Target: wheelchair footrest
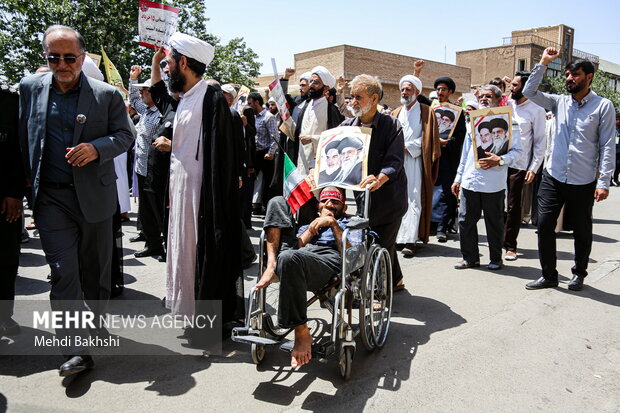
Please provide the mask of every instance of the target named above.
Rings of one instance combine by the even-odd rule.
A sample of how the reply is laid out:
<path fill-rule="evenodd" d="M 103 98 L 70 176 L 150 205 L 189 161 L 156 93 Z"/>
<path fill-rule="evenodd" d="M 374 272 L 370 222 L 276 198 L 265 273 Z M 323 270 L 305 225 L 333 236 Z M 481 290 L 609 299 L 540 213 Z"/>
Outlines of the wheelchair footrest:
<path fill-rule="evenodd" d="M 280 342 L 271 338 L 261 337 L 257 335 L 252 334 L 249 328 L 243 327 L 233 328 L 231 339 L 236 342 L 246 343 L 250 344 L 269 345 L 279 344 Z"/>
<path fill-rule="evenodd" d="M 328 341 L 323 343 L 313 343 L 311 353 L 313 358 L 322 359 L 328 357 L 335 352 L 335 343 L 332 341 Z M 288 352 L 292 352 L 294 345 L 294 340 L 290 340 L 285 342 L 280 346 L 280 350 Z"/>

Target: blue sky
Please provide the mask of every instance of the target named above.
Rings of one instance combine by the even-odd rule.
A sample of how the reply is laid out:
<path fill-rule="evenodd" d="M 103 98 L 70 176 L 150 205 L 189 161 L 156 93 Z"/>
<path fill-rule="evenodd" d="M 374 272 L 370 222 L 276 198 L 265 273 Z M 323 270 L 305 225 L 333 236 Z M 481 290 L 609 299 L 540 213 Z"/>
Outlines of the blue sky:
<path fill-rule="evenodd" d="M 454 64 L 456 51 L 474 49 L 502 45 L 502 37 L 509 37 L 512 30 L 563 24 L 575 28 L 575 48 L 597 55 L 604 59 L 620 64 L 620 3 L 616 0 L 563 1 L 525 0 L 518 2 L 488 1 L 444 1 L 441 8 L 436 6 L 437 2 L 422 2 L 417 0 L 367 1 L 328 1 L 318 0 L 307 2 L 272 0 L 253 1 L 239 0 L 233 2 L 206 0 L 209 31 L 226 41 L 236 37 L 244 37 L 248 46 L 258 53 L 262 74 L 272 73 L 270 58 L 275 57 L 280 72 L 294 63 L 293 54 L 343 44 L 347 44 L 443 62 Z"/>

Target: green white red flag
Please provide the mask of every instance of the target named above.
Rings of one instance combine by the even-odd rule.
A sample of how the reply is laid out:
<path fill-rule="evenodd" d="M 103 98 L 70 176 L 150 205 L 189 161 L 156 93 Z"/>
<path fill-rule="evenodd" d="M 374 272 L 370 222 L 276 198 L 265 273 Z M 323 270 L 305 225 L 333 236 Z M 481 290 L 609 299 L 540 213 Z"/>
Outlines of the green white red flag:
<path fill-rule="evenodd" d="M 291 209 L 293 214 L 304 204 L 313 197 L 310 186 L 304 178 L 304 177 L 286 154 L 284 152 L 284 175 L 283 196 L 287 201 Z"/>

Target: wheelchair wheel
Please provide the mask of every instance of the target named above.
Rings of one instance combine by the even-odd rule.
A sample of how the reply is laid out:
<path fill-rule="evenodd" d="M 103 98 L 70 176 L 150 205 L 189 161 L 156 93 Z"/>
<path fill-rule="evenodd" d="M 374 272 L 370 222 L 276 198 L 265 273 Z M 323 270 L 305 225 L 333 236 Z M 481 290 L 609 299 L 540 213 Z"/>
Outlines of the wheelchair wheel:
<path fill-rule="evenodd" d="M 255 344 L 251 344 L 251 354 L 252 360 L 254 364 L 260 364 L 264 358 L 266 352 L 265 347 L 264 345 Z"/>
<path fill-rule="evenodd" d="M 265 287 L 265 303 L 264 312 L 265 316 L 263 324 L 264 330 L 274 337 L 280 339 L 286 336 L 292 329 L 283 329 L 278 327 L 278 321 L 279 291 L 279 283 L 273 283 Z"/>
<path fill-rule="evenodd" d="M 339 365 L 341 376 L 346 380 L 350 379 L 354 349 L 352 346 L 345 346 L 340 348 L 339 359 Z"/>
<path fill-rule="evenodd" d="M 392 281 L 391 264 L 388 251 L 374 243 L 370 248 L 362 275 L 360 293 L 361 297 L 359 319 L 362 342 L 368 351 L 372 351 L 383 346 L 387 337 L 391 314 L 392 298 Z"/>

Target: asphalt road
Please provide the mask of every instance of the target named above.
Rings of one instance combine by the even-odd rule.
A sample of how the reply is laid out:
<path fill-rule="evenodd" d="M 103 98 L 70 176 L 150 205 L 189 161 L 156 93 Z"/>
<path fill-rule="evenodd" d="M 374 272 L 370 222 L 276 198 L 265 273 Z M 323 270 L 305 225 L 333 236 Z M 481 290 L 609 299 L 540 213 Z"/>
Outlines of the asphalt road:
<path fill-rule="evenodd" d="M 519 238 L 519 260 L 494 273 L 483 268 L 454 271 L 453 265 L 460 258 L 458 241 L 453 238 L 443 245 L 434 240 L 419 249 L 416 258 L 401 259 L 407 290 L 395 294 L 394 311 L 388 342 L 382 350 L 369 354 L 358 344 L 351 380 L 344 382 L 340 377 L 336 360 L 314 361 L 298 370 L 289 369 L 289 355 L 277 349 L 269 350 L 261 366 L 252 365 L 248 346 L 225 341 L 222 356 L 98 356 L 94 370 L 69 379 L 60 379 L 57 369 L 63 360 L 56 356 L 0 356 L 0 412 L 71 411 L 167 411 L 385 411 L 460 412 L 471 411 L 620 412 L 620 253 L 617 242 L 620 237 L 620 189 L 612 187 L 609 199 L 595 206 L 594 241 L 586 287 L 580 293 L 567 290 L 573 254 L 571 234 L 560 233 L 558 239 L 559 288 L 528 292 L 523 286 L 540 275 L 535 228 L 523 226 Z M 165 294 L 165 266 L 152 258 L 134 259 L 133 252 L 143 246 L 129 243 L 126 239 L 135 234 L 135 212 L 130 223 L 124 224 L 125 269 L 126 287 L 123 299 L 157 298 Z M 46 299 L 50 288 L 45 278 L 49 272 L 37 238 L 31 230 L 31 240 L 23 246 L 17 288 L 17 299 Z M 489 261 L 482 220 L 479 225 L 482 264 Z M 256 280 L 256 264 L 244 274 L 247 288 Z M 312 310 L 311 317 L 320 317 L 324 310 Z M 255 243 L 258 230 L 251 231 Z"/>

